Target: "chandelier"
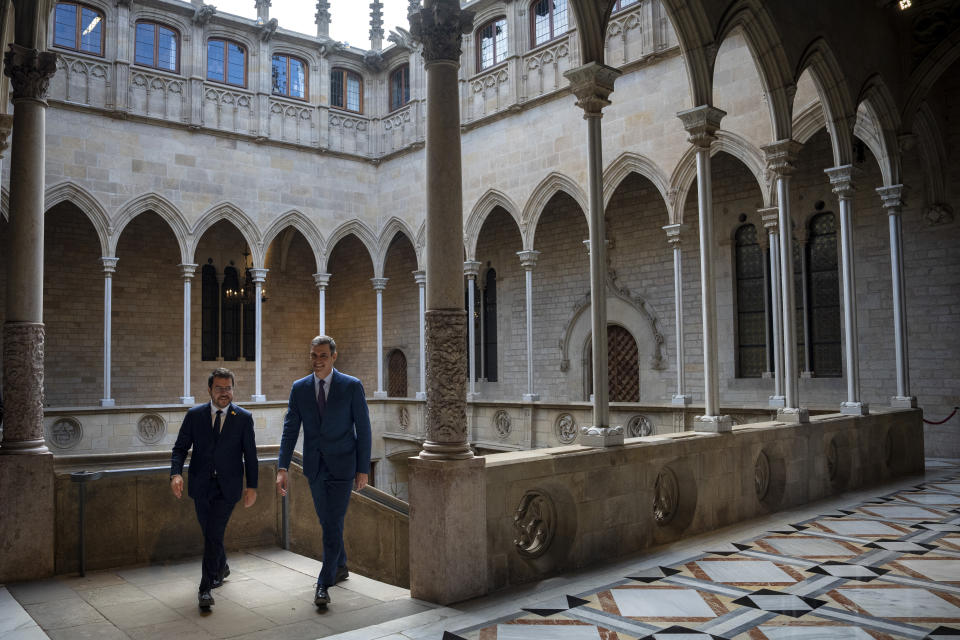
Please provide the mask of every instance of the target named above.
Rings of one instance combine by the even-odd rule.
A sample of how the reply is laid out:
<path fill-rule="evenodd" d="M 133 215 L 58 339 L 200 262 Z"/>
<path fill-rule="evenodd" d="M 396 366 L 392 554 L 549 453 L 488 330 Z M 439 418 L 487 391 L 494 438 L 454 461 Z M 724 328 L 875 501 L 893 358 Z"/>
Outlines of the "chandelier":
<path fill-rule="evenodd" d="M 243 254 L 243 262 L 245 275 L 243 284 L 238 288 L 227 288 L 224 292 L 225 302 L 230 305 L 253 305 L 255 301 L 256 287 L 251 274 L 252 263 L 249 252 L 246 249 Z M 261 288 L 261 302 L 267 302 L 268 298 L 266 288 Z"/>

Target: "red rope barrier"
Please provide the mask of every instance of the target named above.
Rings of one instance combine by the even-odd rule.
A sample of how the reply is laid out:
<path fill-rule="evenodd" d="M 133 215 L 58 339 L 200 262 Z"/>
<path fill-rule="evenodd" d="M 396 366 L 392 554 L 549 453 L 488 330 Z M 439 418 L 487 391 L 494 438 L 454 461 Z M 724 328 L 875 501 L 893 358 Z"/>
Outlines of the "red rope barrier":
<path fill-rule="evenodd" d="M 960 407 L 954 407 L 953 412 L 948 416 L 944 419 L 940 421 L 932 421 L 923 419 L 924 424 L 936 425 L 940 425 L 945 423 L 955 416 Z"/>

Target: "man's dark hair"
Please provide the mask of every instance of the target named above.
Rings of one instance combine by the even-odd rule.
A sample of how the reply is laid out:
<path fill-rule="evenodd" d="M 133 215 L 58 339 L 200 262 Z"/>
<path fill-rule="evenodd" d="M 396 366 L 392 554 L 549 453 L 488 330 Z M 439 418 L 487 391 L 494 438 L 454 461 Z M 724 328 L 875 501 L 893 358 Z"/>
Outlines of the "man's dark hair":
<path fill-rule="evenodd" d="M 228 369 L 220 367 L 215 369 L 211 374 L 208 379 L 208 388 L 212 389 L 214 378 L 229 378 L 231 381 L 231 386 L 235 386 L 235 381 L 233 372 Z"/>
<path fill-rule="evenodd" d="M 312 339 L 311 344 L 311 348 L 317 346 L 325 344 L 329 344 L 331 354 L 336 353 L 336 344 L 333 338 L 329 336 L 323 335 L 319 335 Z"/>

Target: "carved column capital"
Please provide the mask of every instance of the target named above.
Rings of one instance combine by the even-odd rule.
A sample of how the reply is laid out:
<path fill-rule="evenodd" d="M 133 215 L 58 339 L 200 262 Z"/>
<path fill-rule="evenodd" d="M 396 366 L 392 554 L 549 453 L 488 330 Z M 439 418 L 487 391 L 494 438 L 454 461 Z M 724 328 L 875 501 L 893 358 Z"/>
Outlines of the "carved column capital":
<path fill-rule="evenodd" d="M 888 210 L 889 215 L 900 214 L 902 208 L 904 204 L 904 197 L 906 190 L 903 184 L 886 187 L 876 188 L 876 192 L 880 195 L 882 202 L 882 206 Z"/>
<path fill-rule="evenodd" d="M 770 207 L 768 208 L 758 209 L 763 226 L 767 229 L 768 235 L 774 235 L 778 233 L 779 217 L 779 207 Z"/>
<path fill-rule="evenodd" d="M 459 0 L 436 0 L 423 7 L 410 7 L 409 19 L 413 38 L 422 43 L 424 60 L 427 64 L 438 61 L 449 61 L 459 64 L 461 53 L 462 36 L 472 30 L 474 12 L 460 9 Z"/>
<path fill-rule="evenodd" d="M 12 130 L 13 122 L 13 118 L 12 114 L 0 114 L 0 158 L 2 158 L 5 151 L 9 146 L 8 139 Z"/>
<path fill-rule="evenodd" d="M 389 278 L 379 277 L 381 278 L 372 278 L 370 279 L 373 285 L 374 291 L 382 292 L 386 288 Z"/>
<path fill-rule="evenodd" d="M 116 272 L 116 266 L 119 259 L 116 257 L 102 257 L 98 259 L 101 263 L 106 277 L 112 277 L 112 274 Z M 197 265 L 193 265 L 194 267 Z"/>
<path fill-rule="evenodd" d="M 540 252 L 535 250 L 527 250 L 523 251 L 517 252 L 518 258 L 519 256 L 523 268 L 528 271 L 532 271 L 536 265 Z"/>
<path fill-rule="evenodd" d="M 330 273 L 314 273 L 313 276 L 315 284 L 318 289 L 324 289 L 328 286 L 330 281 L 331 275 Z"/>
<path fill-rule="evenodd" d="M 681 243 L 681 235 L 689 229 L 688 225 L 684 224 L 672 224 L 663 226 L 662 229 L 666 232 L 668 243 L 675 248 L 679 247 Z"/>
<path fill-rule="evenodd" d="M 584 117 L 600 117 L 603 108 L 611 103 L 608 98 L 613 89 L 616 78 L 622 74 L 620 70 L 595 62 L 591 62 L 584 65 L 568 71 L 563 74 L 569 80 L 571 90 L 577 98 L 577 105 L 584 110 Z"/>
<path fill-rule="evenodd" d="M 44 52 L 14 44 L 10 44 L 10 49 L 4 55 L 4 72 L 11 80 L 13 100 L 26 99 L 45 101 L 50 80 L 56 71 L 57 54 L 50 52 Z"/>
<path fill-rule="evenodd" d="M 269 270 L 265 268 L 252 268 L 249 269 L 251 276 L 252 281 L 255 283 L 263 283 Z"/>
<path fill-rule="evenodd" d="M 845 165 L 823 170 L 829 177 L 833 192 L 841 199 L 849 199 L 853 197 L 855 190 L 855 179 L 862 175 L 863 171 L 851 165 Z"/>
<path fill-rule="evenodd" d="M 696 147 L 701 148 L 708 148 L 716 138 L 716 132 L 720 127 L 720 122 L 727 113 L 720 109 L 707 105 L 702 105 L 692 109 L 681 111 L 676 114 L 681 121 L 685 130 L 688 134 L 688 141 Z"/>
<path fill-rule="evenodd" d="M 471 279 L 475 279 L 478 277 L 482 263 L 477 261 L 465 261 L 463 264 L 464 275 Z"/>
<path fill-rule="evenodd" d="M 426 272 L 422 270 L 417 270 L 412 272 L 416 283 L 418 285 L 421 287 L 425 286 L 426 282 Z"/>
<path fill-rule="evenodd" d="M 197 264 L 183 263 L 178 265 L 181 269 L 182 275 L 185 280 L 192 279 L 195 275 L 196 270 L 198 266 Z"/>
<path fill-rule="evenodd" d="M 793 140 L 788 139 L 775 142 L 769 145 L 763 146 L 762 149 L 765 153 L 767 162 L 767 169 L 779 177 L 790 176 L 795 169 L 795 164 L 802 144 Z"/>

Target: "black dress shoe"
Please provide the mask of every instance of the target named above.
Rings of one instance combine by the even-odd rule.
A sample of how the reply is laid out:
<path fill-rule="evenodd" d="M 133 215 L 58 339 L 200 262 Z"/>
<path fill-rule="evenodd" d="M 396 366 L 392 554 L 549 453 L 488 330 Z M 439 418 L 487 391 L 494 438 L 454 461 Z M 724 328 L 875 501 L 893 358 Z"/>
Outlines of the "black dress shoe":
<path fill-rule="evenodd" d="M 225 566 L 217 578 L 214 579 L 211 583 L 211 588 L 213 589 L 218 588 L 224 584 L 224 580 L 230 575 L 230 571 L 229 566 Z"/>
<path fill-rule="evenodd" d="M 343 565 L 338 567 L 335 578 L 335 583 L 338 583 L 349 578 L 349 572 L 347 566 Z"/>
<path fill-rule="evenodd" d="M 214 599 L 209 589 L 199 591 L 198 598 L 198 604 L 201 609 L 208 609 L 215 604 Z"/>
<path fill-rule="evenodd" d="M 331 602 L 328 592 L 327 587 L 321 585 L 317 585 L 314 602 L 316 606 L 325 606 Z"/>

